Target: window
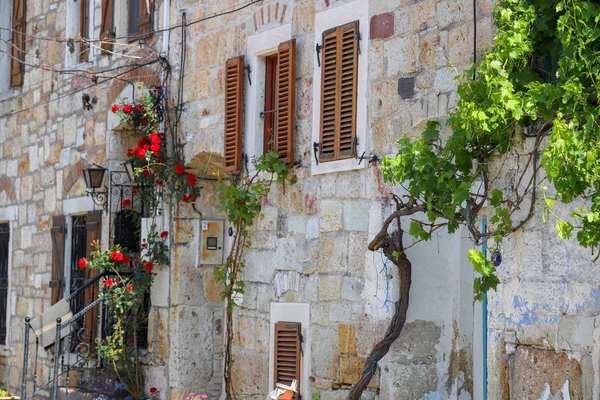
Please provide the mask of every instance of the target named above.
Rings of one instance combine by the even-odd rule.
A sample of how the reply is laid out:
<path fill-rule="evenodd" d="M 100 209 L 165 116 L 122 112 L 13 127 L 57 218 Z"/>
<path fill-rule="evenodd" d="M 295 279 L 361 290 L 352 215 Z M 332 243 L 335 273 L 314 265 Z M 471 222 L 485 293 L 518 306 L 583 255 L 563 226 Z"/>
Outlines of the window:
<path fill-rule="evenodd" d="M 298 383 L 298 391 L 302 394 L 309 393 L 309 381 L 311 353 L 310 342 L 310 336 L 309 305 L 300 303 L 270 303 L 270 339 L 269 388 L 274 389 L 277 383 L 289 385 L 295 378 Z"/>
<path fill-rule="evenodd" d="M 358 51 L 359 41 L 359 22 L 355 21 L 326 31 L 322 34 L 321 91 L 320 99 L 321 103 L 319 162 L 325 162 L 357 157 L 356 117 Z"/>
<path fill-rule="evenodd" d="M 313 174 L 341 171 L 363 168 L 365 163 L 358 164 L 358 159 L 367 148 L 367 110 L 366 106 L 367 90 L 369 21 L 368 20 L 368 0 L 357 0 L 316 14 L 315 25 L 315 38 L 317 45 L 314 67 L 313 104 L 313 155 L 311 170 Z"/>
<path fill-rule="evenodd" d="M 152 14 L 153 0 L 129 0 L 128 15 L 128 31 L 129 35 L 142 35 L 150 33 L 152 28 Z"/>
<path fill-rule="evenodd" d="M 83 39 L 89 39 L 91 35 L 90 34 L 90 24 L 92 21 L 91 15 L 93 8 L 93 0 L 80 0 L 80 11 L 79 20 L 80 24 L 79 29 L 80 37 Z M 89 43 L 83 42 L 83 40 L 80 44 L 79 55 L 79 62 L 85 62 L 89 60 L 90 47 Z"/>
<path fill-rule="evenodd" d="M 25 27 L 26 5 L 25 0 L 14 0 L 13 3 L 12 33 L 11 56 L 11 65 L 10 69 L 11 73 L 10 80 L 10 87 L 13 88 L 22 86 L 23 82 L 25 53 Z"/>
<path fill-rule="evenodd" d="M 228 60 L 226 68 L 226 92 L 224 150 L 226 172 L 238 173 L 243 169 L 242 159 L 246 160 L 272 150 L 279 152 L 283 161 L 291 164 L 294 160 L 296 81 L 296 40 L 291 38 L 291 25 L 285 25 L 248 37 L 246 53 L 248 58 L 238 57 Z M 246 100 L 244 104 L 244 93 Z"/>
<path fill-rule="evenodd" d="M 103 50 L 112 51 L 113 47 L 114 38 L 116 37 L 115 26 L 115 19 L 114 0 L 102 0 L 102 14 L 100 34 L 101 43 L 101 47 Z"/>
<path fill-rule="evenodd" d="M 0 223 L 0 345 L 6 345 L 7 331 L 8 297 L 9 270 L 10 250 L 10 226 L 8 222 Z"/>
<path fill-rule="evenodd" d="M 302 341 L 302 328 L 300 323 L 296 322 L 279 322 L 275 324 L 274 343 L 274 384 L 280 383 L 290 386 L 292 381 L 296 380 L 299 386 L 301 381 Z"/>

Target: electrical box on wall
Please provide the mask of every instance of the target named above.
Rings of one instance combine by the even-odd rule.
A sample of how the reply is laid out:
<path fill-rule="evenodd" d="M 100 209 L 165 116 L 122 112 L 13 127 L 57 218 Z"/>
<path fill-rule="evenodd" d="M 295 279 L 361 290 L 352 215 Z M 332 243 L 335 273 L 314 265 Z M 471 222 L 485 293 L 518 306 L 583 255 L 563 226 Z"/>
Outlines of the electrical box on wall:
<path fill-rule="evenodd" d="M 224 220 L 200 220 L 200 239 L 199 264 L 204 265 L 220 265 L 223 263 L 224 245 Z"/>

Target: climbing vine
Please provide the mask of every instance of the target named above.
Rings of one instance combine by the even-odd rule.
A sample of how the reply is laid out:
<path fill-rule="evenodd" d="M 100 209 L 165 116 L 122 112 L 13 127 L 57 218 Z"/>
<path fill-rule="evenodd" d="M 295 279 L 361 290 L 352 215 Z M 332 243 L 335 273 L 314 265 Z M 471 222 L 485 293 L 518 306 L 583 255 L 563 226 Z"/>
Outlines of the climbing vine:
<path fill-rule="evenodd" d="M 382 340 L 373 347 L 359 381 L 351 390 L 348 399 L 358 399 L 375 373 L 378 361 L 385 355 L 402 330 L 406 318 L 412 267 L 405 250 L 419 242 L 430 240 L 434 232 L 444 229 L 451 233 L 463 225 L 467 228 L 475 245 L 489 244 L 497 247 L 502 240 L 524 226 L 538 207 L 544 220 L 554 218 L 558 236 L 569 240 L 575 231 L 578 243 L 597 253 L 600 240 L 600 156 L 599 135 L 600 110 L 598 96 L 600 85 L 600 5 L 593 1 L 577 0 L 502 0 L 497 2 L 493 18 L 498 29 L 494 44 L 470 70 L 461 75 L 458 88 L 459 100 L 447 123 L 449 134 L 436 122 L 429 122 L 420 138 L 400 138 L 400 149 L 394 157 L 384 159 L 382 169 L 385 182 L 403 187 L 406 193 L 404 197 L 393 196 L 397 209 L 385 220 L 382 228 L 369 245 L 370 250 L 383 252 L 399 269 L 401 295 L 391 323 Z M 480 299 L 485 292 L 497 286 L 496 265 L 479 251 L 472 248 L 467 255 L 479 276 L 474 281 L 475 298 Z M 558 202 L 568 206 L 577 201 L 567 218 L 555 211 Z M 488 217 L 488 230 L 478 229 L 482 217 Z M 407 232 L 413 243 L 406 246 L 402 238 Z"/>
<path fill-rule="evenodd" d="M 231 377 L 231 368 L 234 361 L 232 357 L 233 329 L 233 310 L 236 304 L 236 296 L 244 294 L 244 282 L 242 278 L 242 273 L 245 266 L 244 255 L 245 250 L 251 246 L 250 234 L 251 228 L 259 216 L 263 204 L 269 193 L 273 183 L 275 182 L 284 186 L 289 183 L 295 183 L 296 179 L 288 165 L 281 161 L 279 153 L 271 151 L 253 160 L 255 171 L 251 173 L 232 178 L 229 182 L 221 181 L 216 188 L 221 198 L 221 209 L 226 212 L 228 221 L 233 231 L 232 244 L 230 252 L 223 267 L 215 269 L 215 279 L 223 285 L 222 298 L 226 303 L 225 340 L 224 345 L 224 377 L 227 399 L 235 399 L 235 392 Z"/>

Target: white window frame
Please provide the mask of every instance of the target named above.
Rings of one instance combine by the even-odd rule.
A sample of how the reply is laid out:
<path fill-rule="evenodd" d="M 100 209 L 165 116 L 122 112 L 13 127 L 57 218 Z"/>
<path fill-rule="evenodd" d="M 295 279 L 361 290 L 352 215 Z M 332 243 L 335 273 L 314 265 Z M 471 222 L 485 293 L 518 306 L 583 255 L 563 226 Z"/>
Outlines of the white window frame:
<path fill-rule="evenodd" d="M 0 351 L 9 351 L 10 345 L 10 331 L 11 326 L 10 322 L 11 316 L 16 315 L 16 293 L 12 294 L 12 273 L 13 261 L 12 257 L 13 249 L 14 227 L 18 217 L 18 206 L 9 206 L 11 207 L 0 208 L 0 222 L 3 223 L 9 222 L 9 244 L 8 249 L 9 253 L 8 256 L 8 280 L 6 314 L 6 339 L 5 344 L 0 344 Z"/>
<path fill-rule="evenodd" d="M 70 0 L 66 2 L 66 36 L 73 38 L 78 37 L 80 33 L 79 29 L 80 27 L 81 2 L 87 0 Z M 89 51 L 88 60 L 84 62 L 79 62 L 81 42 L 75 42 L 75 50 L 72 54 L 66 46 L 65 49 L 65 66 L 68 68 L 74 68 L 94 61 L 96 54 L 96 49 L 90 45 Z M 96 4 L 95 0 L 90 0 L 90 4 L 88 26 L 85 27 L 87 31 L 86 36 L 89 38 L 94 38 L 95 28 L 94 30 L 95 24 L 94 20 Z"/>
<path fill-rule="evenodd" d="M 8 9 L 0 13 L 0 27 L 4 28 L 6 29 L 0 29 L 0 50 L 3 54 L 0 54 L 0 93 L 5 93 L 10 91 L 11 67 L 11 48 L 10 44 L 12 41 L 12 13 L 13 1 L 8 1 Z"/>
<path fill-rule="evenodd" d="M 264 110 L 265 98 L 265 82 L 266 64 L 265 60 L 267 56 L 277 53 L 279 44 L 291 40 L 292 36 L 291 31 L 291 25 L 288 24 L 251 36 L 247 39 L 245 63 L 250 66 L 251 72 L 250 77 L 252 85 L 249 84 L 249 80 L 246 72 L 244 81 L 245 89 L 245 108 L 244 113 L 245 124 L 244 131 L 245 133 L 243 151 L 250 159 L 260 156 L 264 154 L 264 120 L 260 117 L 260 113 Z M 249 167 L 252 171 L 255 168 L 249 162 Z"/>
<path fill-rule="evenodd" d="M 359 20 L 359 29 L 361 38 L 359 42 L 360 50 L 358 60 L 357 95 L 356 122 L 356 136 L 358 140 L 357 155 L 360 156 L 367 148 L 367 102 L 369 42 L 369 0 L 356 0 L 355 1 L 338 6 L 316 14 L 315 19 L 315 43 L 322 45 L 322 35 L 324 31 L 344 25 L 353 21 Z M 315 53 L 313 75 L 313 102 L 312 137 L 311 144 L 320 141 L 321 95 L 322 77 L 316 54 Z M 364 162 L 359 165 L 359 160 L 355 158 L 317 163 L 311 147 L 311 171 L 312 175 L 360 169 L 364 168 L 369 163 Z M 318 58 L 322 60 L 322 53 Z"/>
<path fill-rule="evenodd" d="M 269 392 L 273 389 L 275 384 L 274 379 L 274 364 L 275 324 L 279 322 L 296 322 L 301 324 L 301 330 L 303 341 L 301 344 L 302 348 L 302 360 L 300 386 L 300 392 L 303 398 L 309 398 L 309 377 L 311 374 L 311 351 L 310 320 L 310 308 L 309 304 L 301 303 L 270 303 L 270 320 L 269 361 Z"/>

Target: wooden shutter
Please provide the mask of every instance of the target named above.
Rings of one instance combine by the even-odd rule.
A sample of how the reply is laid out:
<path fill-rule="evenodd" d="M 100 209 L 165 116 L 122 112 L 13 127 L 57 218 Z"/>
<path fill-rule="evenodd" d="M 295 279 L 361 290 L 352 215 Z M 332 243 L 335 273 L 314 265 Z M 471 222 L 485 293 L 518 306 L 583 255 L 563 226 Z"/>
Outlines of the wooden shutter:
<path fill-rule="evenodd" d="M 113 51 L 113 46 L 115 34 L 114 19 L 114 0 L 102 0 L 102 16 L 100 34 L 101 44 L 101 48 L 104 50 Z"/>
<path fill-rule="evenodd" d="M 88 5 L 88 0 L 80 0 L 80 38 L 88 38 L 88 29 L 89 25 L 88 16 L 88 12 L 87 8 L 89 4 Z M 89 57 L 89 53 L 90 47 L 88 43 L 82 41 L 80 44 L 79 62 L 83 62 L 88 61 Z"/>
<path fill-rule="evenodd" d="M 89 260 L 94 249 L 92 243 L 100 240 L 101 227 L 102 211 L 88 211 L 86 219 L 86 239 L 87 243 L 86 252 L 86 258 Z M 85 327 L 92 340 L 90 341 L 92 348 L 97 335 L 98 317 L 98 307 L 95 307 L 86 313 L 85 318 Z M 99 285 L 95 284 L 86 289 L 84 295 L 84 307 L 96 300 L 98 295 Z M 98 269 L 88 269 L 86 271 L 86 280 L 95 278 L 99 273 Z"/>
<path fill-rule="evenodd" d="M 152 29 L 152 22 L 153 0 L 138 0 L 138 17 L 137 22 L 138 30 L 138 34 L 141 35 L 150 33 Z"/>
<path fill-rule="evenodd" d="M 51 238 L 52 240 L 52 266 L 51 279 L 49 283 L 51 290 L 51 304 L 53 305 L 59 301 L 63 296 L 64 268 L 65 220 L 65 215 L 52 216 Z"/>
<path fill-rule="evenodd" d="M 359 22 L 355 21 L 323 33 L 321 96 L 320 156 L 318 161 L 323 162 L 348 158 L 355 156 L 353 142 L 356 136 L 356 118 Z"/>
<path fill-rule="evenodd" d="M 275 144 L 275 150 L 281 154 L 281 158 L 289 164 L 293 163 L 294 159 L 295 105 L 296 93 L 295 89 L 296 85 L 296 41 L 293 39 L 289 41 L 281 43 L 278 47 L 277 89 Z"/>
<path fill-rule="evenodd" d="M 23 63 L 19 61 L 24 61 L 25 55 L 25 21 L 26 7 L 25 0 L 13 0 L 12 38 L 11 55 L 12 55 L 11 64 L 11 75 L 10 88 L 22 86 L 23 81 L 24 67 Z"/>
<path fill-rule="evenodd" d="M 226 65 L 225 109 L 224 134 L 224 146 L 225 172 L 235 174 L 240 172 L 242 163 L 242 139 L 243 105 L 244 73 L 244 57 L 241 56 L 227 60 Z"/>
<path fill-rule="evenodd" d="M 288 385 L 295 379 L 298 383 L 298 392 L 300 387 L 300 383 L 301 361 L 302 357 L 300 337 L 301 333 L 301 324 L 294 322 L 280 322 L 275 324 L 275 330 L 274 339 L 275 337 L 274 350 L 275 357 L 274 364 L 274 384 L 280 383 Z"/>

